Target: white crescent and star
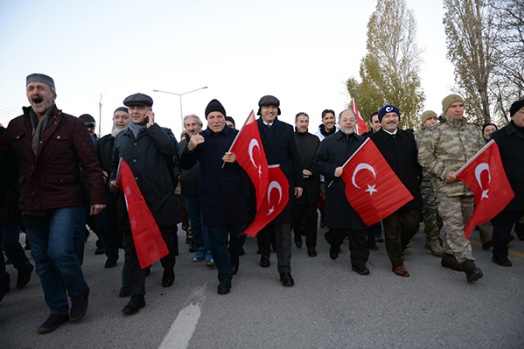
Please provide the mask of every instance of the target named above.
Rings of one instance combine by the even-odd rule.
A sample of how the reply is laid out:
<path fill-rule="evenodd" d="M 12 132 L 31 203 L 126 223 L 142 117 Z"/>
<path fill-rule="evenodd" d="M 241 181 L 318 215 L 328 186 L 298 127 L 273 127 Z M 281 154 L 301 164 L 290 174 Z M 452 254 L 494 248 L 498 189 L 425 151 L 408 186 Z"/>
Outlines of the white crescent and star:
<path fill-rule="evenodd" d="M 491 175 L 489 165 L 486 163 L 480 163 L 475 169 L 475 177 L 482 191 L 481 200 L 485 198 L 489 198 L 488 193 L 489 189 L 484 189 L 482 185 L 481 179 L 481 175 L 483 171 L 487 171 L 488 173 L 488 185 L 491 181 Z"/>
<path fill-rule="evenodd" d="M 282 188 L 278 181 L 272 181 L 268 186 L 267 196 L 268 200 L 268 203 L 271 204 L 271 198 L 270 200 L 271 191 L 276 188 L 279 194 L 279 197 L 277 205 L 280 204 L 280 203 L 282 199 Z M 272 214 L 274 210 L 275 205 L 273 205 L 268 211 L 268 215 Z"/>
<path fill-rule="evenodd" d="M 258 170 L 259 177 L 261 176 L 262 172 L 261 165 L 257 164 L 256 163 L 253 157 L 253 148 L 258 148 L 259 159 L 260 157 L 260 147 L 257 139 L 253 138 L 252 138 L 249 144 L 248 151 L 248 155 L 249 153 L 250 160 L 255 168 L 259 169 Z"/>
<path fill-rule="evenodd" d="M 352 179 L 352 183 L 356 188 L 361 189 L 356 183 L 356 175 L 362 170 L 366 170 L 370 171 L 373 175 L 375 180 L 376 178 L 376 174 L 375 170 L 372 166 L 367 163 L 361 163 L 356 166 L 356 167 L 353 173 Z M 367 184 L 368 188 L 364 191 L 371 193 L 370 194 L 371 197 L 374 192 L 377 192 L 376 188 L 375 190 L 376 184 L 373 185 Z"/>

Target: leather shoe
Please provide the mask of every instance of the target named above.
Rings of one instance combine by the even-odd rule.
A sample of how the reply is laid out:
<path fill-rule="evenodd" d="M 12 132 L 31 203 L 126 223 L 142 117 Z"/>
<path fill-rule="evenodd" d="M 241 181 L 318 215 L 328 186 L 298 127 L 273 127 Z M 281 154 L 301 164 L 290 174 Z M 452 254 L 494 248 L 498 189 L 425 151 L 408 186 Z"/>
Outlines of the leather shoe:
<path fill-rule="evenodd" d="M 309 257 L 316 257 L 317 255 L 316 249 L 313 247 L 308 247 L 308 251 L 307 252 Z"/>
<path fill-rule="evenodd" d="M 90 290 L 88 287 L 85 292 L 81 296 L 71 297 L 71 307 L 69 315 L 69 318 L 71 322 L 77 321 L 84 317 L 87 311 L 88 303 L 88 299 Z"/>
<path fill-rule="evenodd" d="M 292 286 L 294 285 L 294 281 L 290 273 L 291 272 L 284 272 L 280 274 L 280 279 L 282 283 L 283 286 Z"/>
<path fill-rule="evenodd" d="M 67 314 L 51 314 L 45 322 L 41 324 L 39 328 L 38 329 L 38 333 L 43 334 L 49 333 L 55 330 L 62 324 L 68 321 L 69 321 L 69 315 Z"/>
<path fill-rule="evenodd" d="M 512 262 L 506 257 L 493 257 L 492 260 L 495 264 L 500 265 L 498 266 L 510 267 L 512 266 Z"/>
<path fill-rule="evenodd" d="M 396 275 L 404 277 L 409 277 L 409 273 L 408 272 L 403 265 L 398 267 L 393 267 L 392 270 Z"/>
<path fill-rule="evenodd" d="M 303 245 L 301 237 L 299 234 L 295 233 L 294 236 L 294 240 L 297 247 L 298 248 L 300 249 L 302 246 Z"/>
<path fill-rule="evenodd" d="M 31 275 L 34 269 L 33 265 L 30 264 L 28 270 L 24 271 L 19 271 L 18 274 L 17 278 L 16 287 L 17 289 L 21 289 L 27 285 L 31 278 Z"/>
<path fill-rule="evenodd" d="M 221 280 L 217 288 L 217 293 L 220 294 L 227 294 L 230 292 L 231 286 L 231 279 L 223 279 L 225 280 Z"/>
<path fill-rule="evenodd" d="M 162 282 L 162 287 L 167 287 L 165 288 L 172 286 L 175 280 L 175 275 L 173 269 L 165 269 L 163 273 Z"/>
<path fill-rule="evenodd" d="M 129 288 L 127 287 L 121 287 L 120 291 L 119 292 L 119 297 L 122 298 L 130 297 L 131 296 L 131 292 Z"/>
<path fill-rule="evenodd" d="M 117 254 L 116 256 L 112 256 L 108 257 L 105 263 L 104 267 L 107 268 L 112 268 L 117 266 L 117 261 L 119 258 Z"/>
<path fill-rule="evenodd" d="M 332 260 L 338 259 L 337 258 L 339 254 L 340 248 L 333 245 L 332 244 L 329 251 L 329 255 Z"/>
<path fill-rule="evenodd" d="M 237 274 L 239 267 L 239 258 L 240 257 L 231 255 L 230 257 L 232 268 L 232 273 L 233 275 Z"/>
<path fill-rule="evenodd" d="M 128 304 L 124 307 L 122 311 L 124 315 L 131 315 L 136 313 L 140 310 L 138 309 L 145 307 L 145 300 L 144 295 L 133 295 L 130 300 Z"/>
<path fill-rule="evenodd" d="M 360 266 L 356 266 L 352 267 L 352 270 L 360 275 L 369 275 L 370 273 L 369 269 L 364 265 Z"/>
<path fill-rule="evenodd" d="M 270 265 L 270 261 L 269 256 L 262 255 L 260 261 L 260 266 L 263 268 L 268 268 Z"/>
<path fill-rule="evenodd" d="M 370 250 L 374 251 L 378 251 L 378 247 L 376 243 L 374 241 L 373 243 L 369 243 L 368 246 Z"/>
<path fill-rule="evenodd" d="M 491 249 L 493 245 L 492 240 L 488 240 L 490 241 L 487 241 L 483 243 L 482 244 L 482 248 L 483 250 L 487 250 Z"/>

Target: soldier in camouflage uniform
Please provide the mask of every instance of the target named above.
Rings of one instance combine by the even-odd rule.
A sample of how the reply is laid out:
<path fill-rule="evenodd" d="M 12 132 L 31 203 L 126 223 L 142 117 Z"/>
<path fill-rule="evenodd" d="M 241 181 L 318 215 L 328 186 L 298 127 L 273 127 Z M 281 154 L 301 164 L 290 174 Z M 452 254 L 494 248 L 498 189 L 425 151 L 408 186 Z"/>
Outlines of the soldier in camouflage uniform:
<path fill-rule="evenodd" d="M 423 178 L 420 187 L 420 191 L 422 198 L 423 204 L 421 212 L 424 223 L 424 231 L 426 234 L 426 243 L 425 247 L 430 250 L 433 255 L 441 257 L 443 252 L 439 235 L 443 224 L 442 220 L 438 212 L 432 185 L 431 180 L 431 175 L 425 170 L 423 170 Z M 415 133 L 415 137 L 418 148 L 422 138 L 424 137 L 424 134 L 429 127 L 437 123 L 438 114 L 431 110 L 427 110 L 421 114 L 421 124 L 419 128 Z"/>
<path fill-rule="evenodd" d="M 465 272 L 468 282 L 475 282 L 483 276 L 482 271 L 475 265 L 470 242 L 464 236 L 464 228 L 471 217 L 474 207 L 474 197 L 471 191 L 461 182 L 456 177 L 455 172 L 482 148 L 484 144 L 479 125 L 467 123 L 464 117 L 464 99 L 455 93 L 443 98 L 443 112 L 440 123 L 431 126 L 420 141 L 418 157 L 419 162 L 427 172 L 431 174 L 433 187 L 437 203 L 438 211 L 446 227 L 441 265 L 456 270 Z"/>

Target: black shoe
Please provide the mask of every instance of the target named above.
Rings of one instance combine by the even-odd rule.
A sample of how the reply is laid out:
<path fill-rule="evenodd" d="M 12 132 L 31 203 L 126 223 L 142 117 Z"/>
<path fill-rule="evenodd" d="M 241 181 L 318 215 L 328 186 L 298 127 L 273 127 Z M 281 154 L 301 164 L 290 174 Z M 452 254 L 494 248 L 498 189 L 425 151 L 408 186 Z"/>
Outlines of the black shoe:
<path fill-rule="evenodd" d="M 291 272 L 284 272 L 280 274 L 280 281 L 281 281 L 283 286 L 292 286 L 294 285 L 294 281 L 290 273 Z"/>
<path fill-rule="evenodd" d="M 119 298 L 124 298 L 129 297 L 131 296 L 131 292 L 129 288 L 127 287 L 121 287 L 120 291 L 119 292 Z"/>
<path fill-rule="evenodd" d="M 316 257 L 317 255 L 317 253 L 315 247 L 308 247 L 308 251 L 307 252 L 309 257 Z"/>
<path fill-rule="evenodd" d="M 468 283 L 472 283 L 478 280 L 483 277 L 483 272 L 478 268 L 476 266 L 473 260 L 467 260 L 462 263 L 462 265 L 463 269 L 466 275 Z"/>
<path fill-rule="evenodd" d="M 498 266 L 510 267 L 512 266 L 512 262 L 506 257 L 493 257 L 492 260 L 495 264 L 500 265 Z"/>
<path fill-rule="evenodd" d="M 441 266 L 446 267 L 456 271 L 462 271 L 464 270 L 462 264 L 459 263 L 456 259 L 454 255 L 443 253 L 441 258 Z"/>
<path fill-rule="evenodd" d="M 43 334 L 49 333 L 55 330 L 61 325 L 66 322 L 69 321 L 69 315 L 67 314 L 51 314 L 45 322 L 41 324 L 39 328 L 38 329 L 38 333 Z"/>
<path fill-rule="evenodd" d="M 369 275 L 370 273 L 369 269 L 364 265 L 365 266 L 358 266 L 352 267 L 352 270 L 360 275 Z"/>
<path fill-rule="evenodd" d="M 117 261 L 119 258 L 119 256 L 117 254 L 116 256 L 112 256 L 108 257 L 105 263 L 104 267 L 107 268 L 112 268 L 117 266 Z"/>
<path fill-rule="evenodd" d="M 333 246 L 330 247 L 329 254 L 330 258 L 333 260 L 337 259 L 338 255 L 339 255 L 340 249 L 339 247 L 331 245 Z"/>
<path fill-rule="evenodd" d="M 376 243 L 369 243 L 368 245 L 370 250 L 374 251 L 378 251 L 378 247 Z"/>
<path fill-rule="evenodd" d="M 245 255 L 245 251 L 243 247 L 242 246 L 239 254 L 239 256 L 241 256 Z"/>
<path fill-rule="evenodd" d="M 262 255 L 260 261 L 260 266 L 263 268 L 268 268 L 270 265 L 270 261 L 269 256 Z"/>
<path fill-rule="evenodd" d="M 189 252 L 191 253 L 195 253 L 196 251 L 196 249 L 194 247 L 194 243 L 192 238 L 190 239 L 188 239 L 189 248 Z"/>
<path fill-rule="evenodd" d="M 69 318 L 71 322 L 77 321 L 83 318 L 87 311 L 88 305 L 88 301 L 90 289 L 88 287 L 85 292 L 81 296 L 71 297 L 71 307 L 69 315 Z"/>
<path fill-rule="evenodd" d="M 27 269 L 29 270 L 23 271 L 19 271 L 18 274 L 17 278 L 16 287 L 17 289 L 21 289 L 27 285 L 31 278 L 31 275 L 34 269 L 33 265 L 30 264 L 30 268 Z"/>
<path fill-rule="evenodd" d="M 162 287 L 167 287 L 165 288 L 172 286 L 175 280 L 175 276 L 174 271 L 173 269 L 164 269 L 164 271 L 162 279 Z"/>
<path fill-rule="evenodd" d="M 384 243 L 384 239 L 380 236 L 378 237 L 376 237 L 375 241 L 378 242 L 382 243 L 383 241 Z"/>
<path fill-rule="evenodd" d="M 303 245 L 302 240 L 300 235 L 295 233 L 294 240 L 297 247 L 298 248 L 300 249 L 302 246 Z"/>
<path fill-rule="evenodd" d="M 98 255 L 105 254 L 105 249 L 104 249 L 100 240 L 97 240 L 96 242 L 96 246 L 95 255 Z"/>
<path fill-rule="evenodd" d="M 128 304 L 124 307 L 122 311 L 124 315 L 131 315 L 136 313 L 140 310 L 138 309 L 145 307 L 145 300 L 144 295 L 133 295 L 130 300 Z"/>
<path fill-rule="evenodd" d="M 217 288 L 217 293 L 220 294 L 227 294 L 230 292 L 231 286 L 231 279 L 224 279 L 226 280 L 221 280 Z"/>
<path fill-rule="evenodd" d="M 239 267 L 239 258 L 240 257 L 231 255 L 230 258 L 232 266 L 232 271 L 233 275 L 237 274 Z"/>

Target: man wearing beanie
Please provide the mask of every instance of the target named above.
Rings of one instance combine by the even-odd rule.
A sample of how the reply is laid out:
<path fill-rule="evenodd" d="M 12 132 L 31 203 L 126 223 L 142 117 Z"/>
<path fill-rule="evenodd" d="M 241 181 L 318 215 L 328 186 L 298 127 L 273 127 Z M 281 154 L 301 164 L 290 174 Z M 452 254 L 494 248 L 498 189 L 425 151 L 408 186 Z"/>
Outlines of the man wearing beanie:
<path fill-rule="evenodd" d="M 491 221 L 493 225 L 493 262 L 501 266 L 510 267 L 512 264 L 508 257 L 508 244 L 511 231 L 514 223 L 521 217 L 524 212 L 524 152 L 521 150 L 524 149 L 524 99 L 515 102 L 511 105 L 510 110 L 511 121 L 502 129 L 491 134 L 491 139 L 495 140 L 499 148 L 502 162 L 506 174 L 515 196 L 505 208 L 496 216 Z"/>
<path fill-rule="evenodd" d="M 389 104 L 384 106 L 379 110 L 378 115 L 382 128 L 370 137 L 400 180 L 412 195 L 413 199 L 389 216 L 382 220 L 384 226 L 386 249 L 392 265 L 392 270 L 397 276 L 408 277 L 409 273 L 404 266 L 404 256 L 409 254 L 408 245 L 412 237 L 419 231 L 419 217 L 422 200 L 420 194 L 420 185 L 422 178 L 422 170 L 417 161 L 417 147 L 413 133 L 398 128 L 400 117 L 400 112 L 398 108 Z"/>
<path fill-rule="evenodd" d="M 55 106 L 56 93 L 53 78 L 43 74 L 30 74 L 26 80 L 26 94 L 31 107 L 23 107 L 23 115 L 16 118 L 11 121 L 0 144 L 0 167 L 17 168 L 20 186 L 20 208 L 23 213 L 24 225 L 31 244 L 31 252 L 36 265 L 36 273 L 40 278 L 46 302 L 52 314 L 40 326 L 37 331 L 42 334 L 51 332 L 67 321 L 79 321 L 86 313 L 88 304 L 89 288 L 84 278 L 79 254 L 83 252 L 84 230 L 74 230 L 79 217 L 84 217 L 86 203 L 83 190 L 79 162 L 84 170 L 84 179 L 89 186 L 90 214 L 98 214 L 105 206 L 104 186 L 102 172 L 95 155 L 95 149 L 83 122 L 76 117 L 64 113 Z M 5 156 L 9 151 L 14 163 L 7 165 Z M 68 302 L 67 296 L 71 297 L 71 308 Z"/>
<path fill-rule="evenodd" d="M 247 215 L 245 183 L 248 178 L 241 166 L 236 161 L 236 155 L 228 151 L 239 131 L 226 126 L 225 109 L 218 100 L 214 99 L 206 106 L 205 113 L 208 126 L 204 131 L 191 137 L 181 157 L 181 168 L 190 169 L 198 163 L 199 169 L 199 193 L 203 222 L 207 228 L 210 241 L 213 258 L 218 271 L 219 284 L 217 288 L 218 294 L 226 294 L 230 292 L 233 275 L 237 273 L 239 268 L 239 259 L 246 236 L 241 234 L 247 227 Z"/>
<path fill-rule="evenodd" d="M 171 287 L 175 280 L 174 269 L 178 247 L 176 238 L 177 224 L 180 220 L 175 194 L 174 175 L 174 158 L 177 154 L 177 140 L 170 129 L 161 127 L 155 123 L 155 116 L 152 110 L 153 101 L 150 96 L 140 93 L 136 93 L 124 99 L 123 104 L 129 108 L 130 121 L 127 128 L 118 133 L 115 138 L 111 163 L 110 184 L 111 190 L 116 193 L 119 189 L 117 183 L 117 173 L 120 159 L 125 160 L 129 166 L 148 207 L 157 224 L 163 239 L 167 246 L 169 254 L 161 259 L 161 264 L 163 268 L 162 287 Z M 145 280 L 147 268 L 142 269 L 139 262 L 133 238 L 125 200 L 123 195 L 119 195 L 117 201 L 117 207 L 120 227 L 123 232 L 123 240 L 125 256 L 126 275 L 131 293 L 131 299 L 122 311 L 126 315 L 131 315 L 136 313 L 145 306 Z"/>
<path fill-rule="evenodd" d="M 423 178 L 420 186 L 420 190 L 423 204 L 421 212 L 424 225 L 424 231 L 426 235 L 426 241 L 425 248 L 429 249 L 434 256 L 441 257 L 442 255 L 442 248 L 440 238 L 440 230 L 443 225 L 442 218 L 439 216 L 436 203 L 430 174 L 423 170 Z M 438 115 L 433 110 L 427 110 L 422 113 L 420 126 L 415 133 L 415 138 L 418 144 L 430 127 L 438 122 Z"/>
<path fill-rule="evenodd" d="M 277 268 L 280 275 L 280 280 L 284 286 L 294 286 L 294 281 L 291 275 L 291 232 L 293 197 L 301 198 L 304 185 L 300 160 L 292 126 L 279 120 L 277 116 L 281 114 L 279 100 L 271 95 L 265 95 L 258 101 L 259 108 L 257 114 L 261 117 L 257 119 L 258 127 L 268 164 L 273 165 L 279 164 L 281 169 L 289 183 L 289 200 L 283 211 L 258 233 L 257 238 L 258 247 L 261 254 L 260 266 L 266 268 L 270 266 L 270 248 L 273 233 L 275 238 L 277 255 Z"/>
<path fill-rule="evenodd" d="M 474 197 L 472 192 L 460 181 L 456 177 L 455 172 L 459 169 L 481 149 L 484 143 L 479 126 L 475 124 L 467 123 L 464 117 L 464 100 L 460 95 L 450 94 L 442 100 L 443 111 L 440 122 L 429 129 L 419 143 L 419 162 L 431 176 L 439 214 L 446 228 L 441 265 L 457 271 L 464 271 L 468 282 L 471 283 L 481 278 L 484 274 L 475 265 L 470 242 L 464 236 L 464 227 L 471 217 L 474 207 Z"/>

